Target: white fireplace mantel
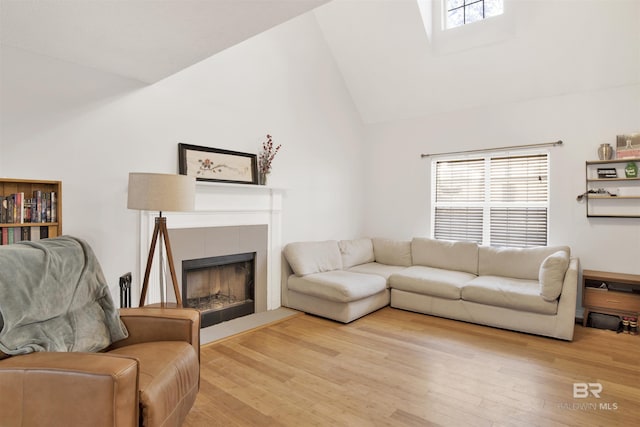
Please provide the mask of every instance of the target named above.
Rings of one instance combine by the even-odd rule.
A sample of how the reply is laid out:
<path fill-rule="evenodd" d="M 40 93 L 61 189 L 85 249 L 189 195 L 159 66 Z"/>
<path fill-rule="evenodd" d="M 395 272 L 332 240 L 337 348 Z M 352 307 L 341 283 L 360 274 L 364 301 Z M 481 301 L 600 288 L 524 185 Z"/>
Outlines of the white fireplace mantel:
<path fill-rule="evenodd" d="M 280 286 L 282 237 L 281 214 L 284 189 L 265 186 L 203 182 L 197 181 L 196 188 L 195 210 L 191 212 L 162 212 L 167 219 L 167 229 L 210 227 L 220 227 L 250 225 L 267 225 L 268 232 L 267 253 L 267 310 L 273 310 L 281 306 Z M 140 277 L 143 278 L 157 212 L 145 211 L 140 214 Z M 147 304 L 160 302 L 161 298 L 159 287 L 159 263 L 157 253 L 154 259 L 150 277 Z M 164 271 L 169 272 L 165 265 Z"/>

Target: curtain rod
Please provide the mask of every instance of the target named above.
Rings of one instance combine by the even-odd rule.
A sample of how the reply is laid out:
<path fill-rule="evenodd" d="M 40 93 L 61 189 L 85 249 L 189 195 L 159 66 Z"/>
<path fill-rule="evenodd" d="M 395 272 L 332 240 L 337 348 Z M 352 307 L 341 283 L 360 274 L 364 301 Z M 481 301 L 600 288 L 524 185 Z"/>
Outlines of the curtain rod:
<path fill-rule="evenodd" d="M 493 151 L 499 151 L 513 149 L 519 149 L 537 147 L 563 145 L 563 140 L 558 140 L 558 141 L 543 143 L 532 144 L 515 146 L 510 146 L 493 148 L 487 149 L 478 149 L 461 151 L 430 154 L 421 154 L 421 158 L 443 155 L 462 154 L 475 153 Z"/>

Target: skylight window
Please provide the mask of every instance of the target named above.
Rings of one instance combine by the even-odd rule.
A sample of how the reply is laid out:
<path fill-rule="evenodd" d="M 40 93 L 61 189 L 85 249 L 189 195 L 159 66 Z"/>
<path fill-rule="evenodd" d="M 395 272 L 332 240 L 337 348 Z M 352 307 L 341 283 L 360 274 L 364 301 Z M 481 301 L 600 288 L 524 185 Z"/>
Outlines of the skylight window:
<path fill-rule="evenodd" d="M 443 0 L 446 12 L 446 28 L 449 29 L 478 21 L 491 17 L 503 14 L 504 10 L 504 5 L 503 0 Z"/>

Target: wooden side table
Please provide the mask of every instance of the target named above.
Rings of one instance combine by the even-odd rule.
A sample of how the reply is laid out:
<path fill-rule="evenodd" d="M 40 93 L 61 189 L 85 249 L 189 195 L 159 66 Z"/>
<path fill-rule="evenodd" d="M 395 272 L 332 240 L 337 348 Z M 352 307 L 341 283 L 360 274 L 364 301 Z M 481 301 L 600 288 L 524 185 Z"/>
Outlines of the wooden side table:
<path fill-rule="evenodd" d="M 588 318 L 589 312 L 595 312 L 614 315 L 636 317 L 640 316 L 640 275 L 608 272 L 589 270 L 583 270 L 582 304 L 584 308 L 583 319 L 583 326 L 586 326 Z M 606 284 L 607 288 L 600 288 L 603 282 Z"/>

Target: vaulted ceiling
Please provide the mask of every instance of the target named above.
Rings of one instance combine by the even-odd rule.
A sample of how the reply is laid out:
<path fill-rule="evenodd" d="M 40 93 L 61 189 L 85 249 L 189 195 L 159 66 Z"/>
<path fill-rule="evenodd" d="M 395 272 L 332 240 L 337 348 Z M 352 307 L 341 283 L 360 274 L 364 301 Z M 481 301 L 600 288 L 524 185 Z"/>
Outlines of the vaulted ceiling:
<path fill-rule="evenodd" d="M 313 13 L 363 121 L 369 123 L 399 120 L 444 112 L 623 85 L 640 83 L 640 2 L 636 0 L 559 2 L 555 0 L 506 0 L 504 16 L 445 32 L 438 31 L 438 2 L 434 0 L 48 0 L 0 0 L 0 39 L 2 44 L 110 72 L 148 83 L 153 83 L 300 14 Z"/>
<path fill-rule="evenodd" d="M 418 0 L 370 1 L 334 0 L 314 12 L 363 120 L 368 123 L 399 120 L 473 108 L 489 106 L 640 83 L 640 0 L 603 1 L 597 0 L 564 1 L 550 0 L 505 0 L 504 15 L 445 31 L 440 30 L 439 1 Z M 421 17 L 421 9 L 431 13 Z"/>
<path fill-rule="evenodd" d="M 325 0 L 73 0 L 2 0 L 0 10 L 0 39 L 2 44 L 128 77 L 147 83 L 155 82 L 209 57 L 225 49 L 329 1 Z"/>

